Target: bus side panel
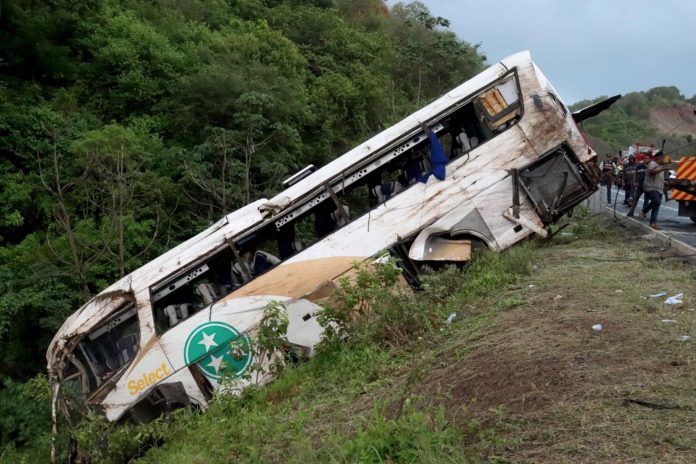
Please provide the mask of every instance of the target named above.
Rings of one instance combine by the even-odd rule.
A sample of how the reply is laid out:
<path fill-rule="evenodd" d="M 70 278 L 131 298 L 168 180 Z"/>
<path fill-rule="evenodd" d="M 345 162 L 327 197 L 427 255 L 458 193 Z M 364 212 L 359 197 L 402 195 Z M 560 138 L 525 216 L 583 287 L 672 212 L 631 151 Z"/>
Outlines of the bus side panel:
<path fill-rule="evenodd" d="M 175 370 L 157 341 L 154 339 L 144 347 L 128 370 L 118 381 L 115 389 L 108 394 L 102 403 L 108 419 L 113 421 L 119 417 L 140 398 L 144 396 L 158 384 L 169 379 L 174 374 Z"/>
<path fill-rule="evenodd" d="M 181 322 L 163 334 L 159 341 L 168 358 L 176 371 L 186 368 L 189 364 L 195 364 L 199 359 L 191 359 L 187 362 L 186 346 L 187 342 L 195 346 L 200 345 L 204 332 L 209 336 L 214 344 L 209 344 L 206 348 L 214 348 L 229 340 L 219 338 L 223 335 L 216 335 L 212 329 L 205 332 L 204 328 L 198 337 L 189 341 L 189 337 L 195 334 L 197 330 L 212 321 L 225 323 L 241 333 L 254 329 L 258 325 L 264 308 L 270 299 L 264 296 L 258 296 L 250 298 L 236 300 L 228 306 L 226 302 L 221 300 L 190 318 Z M 283 299 L 283 297 L 274 297 L 278 299 Z"/>

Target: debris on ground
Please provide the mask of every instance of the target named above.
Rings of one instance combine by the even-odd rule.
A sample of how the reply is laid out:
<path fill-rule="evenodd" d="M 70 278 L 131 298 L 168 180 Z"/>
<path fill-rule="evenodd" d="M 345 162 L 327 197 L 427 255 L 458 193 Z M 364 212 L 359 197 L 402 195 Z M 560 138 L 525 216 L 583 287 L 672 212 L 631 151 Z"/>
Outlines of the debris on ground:
<path fill-rule="evenodd" d="M 681 304 L 683 303 L 682 298 L 683 300 L 683 292 L 678 294 L 670 297 L 666 299 L 664 303 L 666 304 L 673 305 Z"/>

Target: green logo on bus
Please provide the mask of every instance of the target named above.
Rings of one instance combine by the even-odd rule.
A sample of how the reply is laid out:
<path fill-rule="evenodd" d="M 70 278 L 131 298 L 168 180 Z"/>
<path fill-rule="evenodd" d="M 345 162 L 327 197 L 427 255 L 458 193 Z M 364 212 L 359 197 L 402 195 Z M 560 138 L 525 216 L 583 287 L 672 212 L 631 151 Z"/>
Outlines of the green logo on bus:
<path fill-rule="evenodd" d="M 250 341 L 248 337 L 226 323 L 210 321 L 195 328 L 187 338 L 184 350 L 184 356 L 186 364 L 196 363 L 205 376 L 213 380 L 218 380 L 224 375 L 228 375 L 234 378 L 241 376 L 250 364 L 252 359 L 250 348 Z"/>

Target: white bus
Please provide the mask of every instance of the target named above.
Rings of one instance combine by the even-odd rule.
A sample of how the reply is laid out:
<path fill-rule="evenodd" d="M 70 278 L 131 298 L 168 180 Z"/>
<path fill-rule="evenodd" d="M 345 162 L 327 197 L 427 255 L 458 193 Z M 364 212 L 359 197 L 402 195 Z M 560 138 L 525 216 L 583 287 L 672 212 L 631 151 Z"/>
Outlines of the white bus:
<path fill-rule="evenodd" d="M 502 250 L 534 234 L 546 235 L 546 227 L 595 191 L 598 179 L 597 158 L 565 105 L 526 51 L 502 60 L 430 104 L 319 169 L 306 168 L 285 182 L 283 191 L 271 199 L 261 199 L 231 213 L 206 230 L 116 282 L 89 301 L 64 322 L 47 351 L 48 369 L 55 393 L 54 408 L 66 414 L 75 409 L 100 411 L 111 421 L 127 418 L 144 422 L 171 408 L 192 405 L 204 408 L 223 374 L 242 377 L 252 360 L 250 353 L 231 355 L 231 342 L 246 347 L 257 329 L 264 309 L 271 300 L 284 303 L 289 317 L 288 341 L 309 356 L 323 332 L 315 317 L 322 299 L 329 295 L 338 279 L 351 271 L 353 265 L 388 252 L 396 258 L 406 280 L 415 284 L 422 265 L 469 260 L 474 247 Z M 261 384 L 270 380 L 264 377 L 253 381 Z"/>

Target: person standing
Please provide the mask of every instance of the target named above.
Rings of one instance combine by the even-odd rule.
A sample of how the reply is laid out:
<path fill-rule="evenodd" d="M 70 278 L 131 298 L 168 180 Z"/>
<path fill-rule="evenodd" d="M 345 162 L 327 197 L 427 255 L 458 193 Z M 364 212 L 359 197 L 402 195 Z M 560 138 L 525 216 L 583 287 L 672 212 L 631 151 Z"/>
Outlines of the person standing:
<path fill-rule="evenodd" d="M 623 173 L 625 196 L 623 203 L 625 205 L 631 206 L 635 190 L 636 172 L 637 164 L 636 164 L 634 155 L 629 155 L 627 164 L 624 166 Z"/>
<path fill-rule="evenodd" d="M 633 217 L 636 207 L 640 200 L 641 196 L 643 196 L 643 185 L 645 180 L 647 168 L 642 160 L 636 164 L 635 173 L 635 182 L 634 184 L 635 190 L 633 194 L 633 198 L 631 203 L 631 207 L 627 214 L 628 217 Z"/>
<path fill-rule="evenodd" d="M 640 214 L 640 218 L 644 219 L 650 210 L 650 227 L 657 230 L 661 229 L 657 224 L 658 213 L 661 203 L 664 186 L 664 173 L 669 170 L 669 166 L 664 166 L 665 162 L 665 155 L 661 150 L 655 154 L 655 158 L 648 164 L 645 180 L 643 185 L 643 189 L 645 194 L 645 199 L 643 207 Z"/>
<path fill-rule="evenodd" d="M 611 189 L 613 184 L 614 172 L 616 165 L 615 160 L 614 162 L 613 154 L 609 153 L 610 154 L 606 154 L 605 160 L 600 164 L 601 176 L 601 180 L 605 181 L 607 196 L 607 201 L 610 205 L 612 203 L 611 196 Z"/>

